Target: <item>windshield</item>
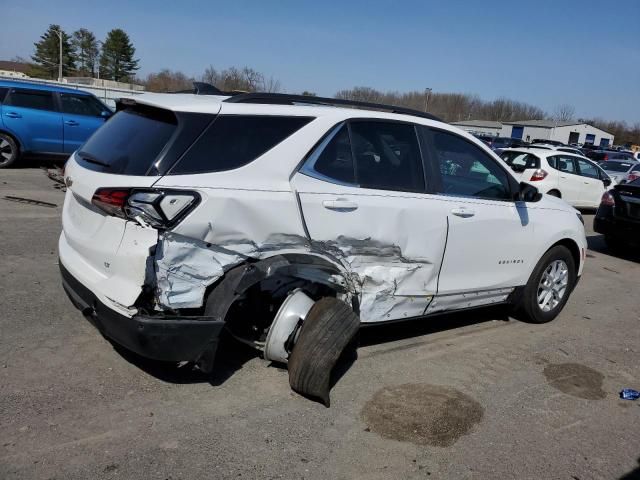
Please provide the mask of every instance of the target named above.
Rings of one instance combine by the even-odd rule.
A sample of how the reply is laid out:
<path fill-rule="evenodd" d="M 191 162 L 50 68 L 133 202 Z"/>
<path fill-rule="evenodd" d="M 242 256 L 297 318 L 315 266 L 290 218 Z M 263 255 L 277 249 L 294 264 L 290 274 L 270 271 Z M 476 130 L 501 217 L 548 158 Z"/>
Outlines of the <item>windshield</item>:
<path fill-rule="evenodd" d="M 153 163 L 169 140 L 177 127 L 177 121 L 174 115 L 166 110 L 151 108 L 133 110 L 124 110 L 117 113 L 92 135 L 77 154 L 81 160 L 99 168 L 106 173 L 134 175 L 146 175 Z"/>
<path fill-rule="evenodd" d="M 538 157 L 530 153 L 514 151 L 506 151 L 501 154 L 501 158 L 516 172 L 521 172 L 527 169 L 535 169 L 540 167 L 540 161 Z"/>
<path fill-rule="evenodd" d="M 627 172 L 633 165 L 633 163 L 627 162 L 605 161 L 600 164 L 601 168 L 607 171 L 614 172 Z"/>

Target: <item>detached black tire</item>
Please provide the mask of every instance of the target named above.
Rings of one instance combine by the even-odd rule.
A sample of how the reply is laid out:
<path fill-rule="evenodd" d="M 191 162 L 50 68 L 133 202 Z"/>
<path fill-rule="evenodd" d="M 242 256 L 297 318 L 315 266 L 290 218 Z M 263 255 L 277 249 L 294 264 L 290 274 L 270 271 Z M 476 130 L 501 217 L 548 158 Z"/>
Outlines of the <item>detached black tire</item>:
<path fill-rule="evenodd" d="M 519 308 L 520 313 L 524 316 L 524 320 L 533 323 L 546 323 L 552 321 L 562 310 L 575 286 L 577 273 L 574 259 L 567 247 L 559 245 L 551 248 L 540 260 L 536 266 L 524 290 Z M 562 279 L 566 277 L 566 283 Z"/>
<path fill-rule="evenodd" d="M 10 136 L 4 133 L 0 133 L 0 168 L 6 168 L 14 164 L 18 160 L 19 156 L 19 148 L 17 144 L 14 139 Z"/>
<path fill-rule="evenodd" d="M 288 361 L 289 378 L 291 389 L 305 396 L 319 399 L 328 407 L 330 403 L 329 395 L 331 375 L 334 366 L 346 348 L 354 348 L 352 341 L 359 330 L 360 322 L 358 317 L 347 304 L 333 297 L 325 297 L 316 302 L 307 315 Z"/>

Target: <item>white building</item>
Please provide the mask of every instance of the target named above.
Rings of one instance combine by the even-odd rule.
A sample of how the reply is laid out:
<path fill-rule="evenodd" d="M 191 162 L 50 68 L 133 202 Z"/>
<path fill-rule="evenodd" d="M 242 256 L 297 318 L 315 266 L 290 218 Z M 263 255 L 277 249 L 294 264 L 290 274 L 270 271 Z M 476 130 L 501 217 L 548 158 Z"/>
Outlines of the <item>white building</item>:
<path fill-rule="evenodd" d="M 524 120 L 526 121 L 504 122 L 500 136 L 518 138 L 529 142 L 538 139 L 559 141 L 567 144 L 578 143 L 589 143 L 602 146 L 609 146 L 614 144 L 614 136 L 611 134 L 588 124 L 574 121 L 570 122 L 559 122 L 551 120 Z"/>
<path fill-rule="evenodd" d="M 503 126 L 500 122 L 484 120 L 467 120 L 469 121 L 452 122 L 452 124 L 460 128 L 473 134 L 495 136 L 500 136 Z"/>

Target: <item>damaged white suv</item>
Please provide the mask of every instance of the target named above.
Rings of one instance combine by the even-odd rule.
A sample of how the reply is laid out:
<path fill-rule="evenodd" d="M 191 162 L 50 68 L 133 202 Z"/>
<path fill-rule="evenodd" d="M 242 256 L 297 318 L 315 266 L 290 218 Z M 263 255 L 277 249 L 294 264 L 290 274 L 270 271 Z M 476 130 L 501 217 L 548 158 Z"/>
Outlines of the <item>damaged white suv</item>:
<path fill-rule="evenodd" d="M 423 113 L 389 106 L 276 94 L 204 95 L 178 94 L 147 94 L 118 103 L 118 112 L 65 164 L 66 194 L 59 250 L 63 284 L 71 299 L 107 338 L 147 358 L 172 361 L 195 361 L 204 371 L 211 371 L 221 329 L 260 350 L 266 359 L 289 364 L 291 387 L 328 403 L 329 372 L 342 351 L 351 345 L 360 325 L 413 318 L 425 321 L 435 313 L 503 303 L 514 305 L 530 322 L 550 321 L 561 311 L 581 274 L 587 245 L 580 213 L 559 199 L 540 195 L 534 187 L 516 181 L 508 166 L 475 137 Z"/>

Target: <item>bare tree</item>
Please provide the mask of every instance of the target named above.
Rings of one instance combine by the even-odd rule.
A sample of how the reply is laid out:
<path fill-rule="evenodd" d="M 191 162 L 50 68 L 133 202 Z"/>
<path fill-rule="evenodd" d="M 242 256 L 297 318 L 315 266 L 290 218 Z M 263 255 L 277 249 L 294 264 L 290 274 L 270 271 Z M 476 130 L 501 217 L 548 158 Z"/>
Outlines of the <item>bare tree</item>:
<path fill-rule="evenodd" d="M 553 119 L 559 122 L 563 122 L 572 121 L 574 118 L 575 113 L 575 109 L 572 105 L 568 104 L 560 104 L 555 107 L 553 115 Z"/>
<path fill-rule="evenodd" d="M 194 79 L 189 77 L 182 72 L 164 69 L 159 72 L 149 74 L 142 82 L 146 87 L 147 90 L 153 92 L 168 92 L 191 89 Z"/>

